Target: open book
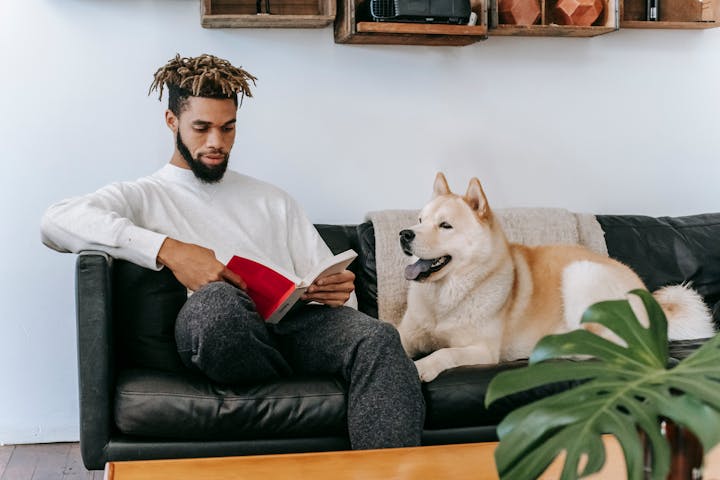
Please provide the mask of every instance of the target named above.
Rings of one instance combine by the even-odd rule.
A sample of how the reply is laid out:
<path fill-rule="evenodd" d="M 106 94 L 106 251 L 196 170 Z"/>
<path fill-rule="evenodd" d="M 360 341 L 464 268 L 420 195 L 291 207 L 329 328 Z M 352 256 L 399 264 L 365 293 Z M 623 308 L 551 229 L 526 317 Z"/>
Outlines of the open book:
<path fill-rule="evenodd" d="M 243 278 L 247 285 L 247 292 L 255 304 L 258 312 L 268 323 L 277 323 L 295 304 L 318 277 L 339 273 L 345 270 L 357 256 L 356 252 L 350 249 L 336 255 L 319 264 L 305 278 L 299 278 L 275 268 L 244 257 L 233 256 L 227 265 L 229 269 Z"/>

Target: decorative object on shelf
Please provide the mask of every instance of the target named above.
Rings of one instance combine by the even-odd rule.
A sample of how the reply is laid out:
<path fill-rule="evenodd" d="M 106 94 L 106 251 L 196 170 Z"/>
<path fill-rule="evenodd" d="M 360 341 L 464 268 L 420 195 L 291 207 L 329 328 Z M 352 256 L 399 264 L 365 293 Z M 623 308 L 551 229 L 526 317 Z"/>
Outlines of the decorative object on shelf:
<path fill-rule="evenodd" d="M 322 28 L 332 23 L 335 18 L 336 10 L 336 0 L 205 0 L 201 0 L 201 23 L 204 28 Z"/>
<path fill-rule="evenodd" d="M 646 0 L 646 21 L 659 21 L 659 0 Z"/>
<path fill-rule="evenodd" d="M 270 14 L 272 13 L 270 9 L 270 0 L 256 0 L 256 13 L 259 14 Z"/>
<path fill-rule="evenodd" d="M 501 479 L 537 478 L 558 455 L 565 451 L 562 479 L 571 479 L 597 472 L 602 468 L 606 458 L 602 438 L 603 433 L 614 435 L 622 446 L 629 479 L 643 479 L 644 453 L 649 453 L 651 479 L 668 479 L 673 453 L 660 424 L 669 421 L 693 432 L 706 453 L 720 441 L 720 335 L 715 336 L 682 361 L 668 367 L 667 321 L 660 307 L 648 291 L 635 290 L 630 293 L 642 301 L 649 321 L 647 329 L 641 325 L 627 300 L 605 301 L 593 305 L 583 314 L 582 323 L 598 323 L 621 337 L 625 347 L 583 330 L 544 337 L 531 354 L 529 367 L 501 373 L 492 380 L 486 398 L 486 406 L 502 397 L 555 382 L 573 382 L 577 385 L 564 392 L 550 396 L 515 410 L 502 421 L 498 428 L 500 444 L 494 455 Z M 580 361 L 570 361 L 568 357 L 593 357 Z M 686 473 L 682 478 L 698 478 Z M 643 440 L 651 446 L 644 450 Z"/>
<path fill-rule="evenodd" d="M 467 25 L 471 12 L 470 0 L 370 0 L 370 12 L 374 20 L 381 21 L 423 23 L 431 23 Z"/>
<path fill-rule="evenodd" d="M 487 22 L 488 28 L 495 28 L 498 26 L 499 20 L 498 4 L 498 0 L 488 0 L 487 3 Z"/>
<path fill-rule="evenodd" d="M 541 11 L 540 6 L 537 0 L 498 0 L 498 15 L 500 24 L 523 25 L 533 25 L 539 22 L 541 15 Z"/>
<path fill-rule="evenodd" d="M 603 12 L 604 7 L 603 0 L 558 0 L 553 7 L 552 12 L 553 23 L 560 25 L 591 26 L 598 20 Z M 656 0 L 647 0 L 651 2 Z"/>
<path fill-rule="evenodd" d="M 458 25 L 438 23 L 383 21 L 374 21 L 370 11 L 370 0 L 338 0 L 338 12 L 334 28 L 335 43 L 365 44 L 447 46 L 459 46 L 468 45 L 483 40 L 487 38 L 487 25 L 479 22 L 475 25 Z"/>

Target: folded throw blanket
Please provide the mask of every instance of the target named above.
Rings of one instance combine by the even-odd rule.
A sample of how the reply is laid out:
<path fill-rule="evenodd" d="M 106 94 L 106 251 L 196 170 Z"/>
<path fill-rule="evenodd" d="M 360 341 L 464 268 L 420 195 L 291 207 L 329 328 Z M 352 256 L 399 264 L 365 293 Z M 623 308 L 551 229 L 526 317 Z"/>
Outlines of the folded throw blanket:
<path fill-rule="evenodd" d="M 563 209 L 545 208 L 513 208 L 494 210 L 495 215 L 501 223 L 510 242 L 528 245 L 553 244 L 580 244 L 607 256 L 603 230 L 593 214 L 576 214 Z M 399 324 L 405 311 L 408 283 L 404 276 L 405 267 L 411 261 L 401 250 L 399 242 L 399 232 L 417 223 L 419 210 L 384 210 L 367 213 L 366 220 L 372 221 L 374 227 L 377 276 L 377 297 L 379 318 L 395 325 Z"/>

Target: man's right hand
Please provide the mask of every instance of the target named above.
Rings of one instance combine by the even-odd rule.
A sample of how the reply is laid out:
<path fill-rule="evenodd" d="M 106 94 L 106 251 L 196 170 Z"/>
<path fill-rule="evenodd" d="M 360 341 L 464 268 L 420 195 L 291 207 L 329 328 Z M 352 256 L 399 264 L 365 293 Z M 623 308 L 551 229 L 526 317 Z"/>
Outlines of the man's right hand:
<path fill-rule="evenodd" d="M 179 241 L 168 237 L 163 243 L 157 255 L 158 261 L 172 271 L 177 279 L 187 288 L 194 291 L 209 283 L 219 281 L 226 281 L 243 290 L 247 288 L 243 279 L 217 260 L 213 251 L 204 247 Z"/>

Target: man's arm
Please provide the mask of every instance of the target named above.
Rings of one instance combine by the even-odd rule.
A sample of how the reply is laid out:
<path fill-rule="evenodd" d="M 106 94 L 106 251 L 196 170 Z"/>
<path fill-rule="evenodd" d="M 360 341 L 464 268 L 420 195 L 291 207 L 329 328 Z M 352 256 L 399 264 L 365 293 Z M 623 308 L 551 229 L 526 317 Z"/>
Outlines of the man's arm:
<path fill-rule="evenodd" d="M 107 186 L 91 194 L 64 200 L 47 209 L 41 223 L 41 239 L 45 245 L 59 251 L 77 253 L 82 250 L 100 250 L 116 258 L 123 259 L 147 268 L 158 270 L 164 265 L 171 269 L 181 283 L 191 290 L 196 290 L 205 284 L 214 281 L 227 281 L 244 290 L 245 285 L 241 278 L 227 269 L 216 259 L 212 250 L 196 245 L 184 243 L 140 226 L 142 217 L 134 212 L 132 205 L 141 207 L 147 203 L 141 191 L 135 185 L 118 183 Z"/>
<path fill-rule="evenodd" d="M 223 264 L 217 260 L 213 251 L 204 247 L 179 241 L 168 237 L 163 243 L 157 255 L 158 262 L 168 267 L 179 281 L 189 289 L 194 291 L 209 283 L 219 281 L 226 281 L 245 291 L 246 285 L 242 278 L 230 270 Z"/>
<path fill-rule="evenodd" d="M 100 250 L 116 258 L 127 260 L 147 268 L 158 270 L 161 266 L 156 261 L 157 254 L 167 235 L 165 235 L 140 227 L 133 211 L 132 204 L 143 205 L 143 199 L 141 193 L 132 187 L 124 184 L 112 184 L 91 194 L 64 200 L 53 205 L 46 210 L 41 222 L 41 240 L 47 246 L 59 251 L 77 253 L 82 250 Z"/>

